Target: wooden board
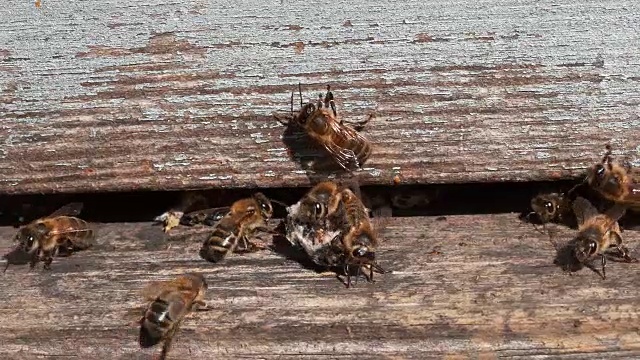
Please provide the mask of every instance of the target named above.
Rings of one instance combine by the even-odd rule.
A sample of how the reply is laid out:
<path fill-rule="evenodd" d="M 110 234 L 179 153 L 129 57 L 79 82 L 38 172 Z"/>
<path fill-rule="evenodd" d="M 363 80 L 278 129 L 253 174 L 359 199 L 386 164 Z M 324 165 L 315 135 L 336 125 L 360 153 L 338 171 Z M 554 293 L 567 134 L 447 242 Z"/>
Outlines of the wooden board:
<path fill-rule="evenodd" d="M 59 0 L 9 1 L 0 12 L 0 177 L 0 193 L 34 193 L 230 187 L 271 187 L 304 185 L 328 173 L 308 174 L 291 157 L 287 144 L 296 141 L 282 136 L 285 129 L 270 116 L 276 110 L 288 111 L 290 94 L 301 81 L 306 99 L 313 99 L 331 83 L 342 118 L 360 121 L 373 111 L 378 115 L 363 132 L 374 144 L 374 155 L 357 175 L 365 184 L 390 184 L 397 174 L 403 183 L 519 181 L 574 177 L 601 155 L 604 144 L 610 141 L 621 154 L 637 156 L 640 133 L 637 114 L 640 59 L 636 27 L 640 5 L 635 1 L 539 1 L 527 3 L 519 1 L 405 1 L 398 3 L 359 0 L 312 4 L 307 1 L 249 1 L 229 3 L 155 0 L 123 6 L 118 0 L 73 3 Z M 294 149 L 296 154 L 313 157 L 322 154 L 312 149 Z"/>
<path fill-rule="evenodd" d="M 103 224 L 98 226 L 99 236 L 97 248 L 65 259 L 55 259 L 52 272 L 28 271 L 27 266 L 9 267 L 0 284 L 0 354 L 3 359 L 34 359 L 43 357 L 61 359 L 148 359 L 160 349 L 140 350 L 137 344 L 136 314 L 131 309 L 141 304 L 138 292 L 148 281 L 164 279 L 189 271 L 202 271 L 210 283 L 207 300 L 214 310 L 189 316 L 175 341 L 171 359 L 274 359 L 278 358 L 338 359 L 543 359 L 626 359 L 640 357 L 638 294 L 640 271 L 639 265 L 609 262 L 606 281 L 587 268 L 568 276 L 553 264 L 555 253 L 547 238 L 517 219 L 517 214 L 450 216 L 444 220 L 433 217 L 393 218 L 381 234 L 384 242 L 378 254 L 381 264 L 393 273 L 378 276 L 375 284 L 360 283 L 348 290 L 333 275 L 317 273 L 269 251 L 231 257 L 218 267 L 200 260 L 197 254 L 203 234 L 180 236 L 168 241 L 158 228 L 146 223 Z M 7 251 L 14 228 L 0 228 L 0 250 Z M 636 231 L 625 231 L 626 241 L 636 257 L 640 238 Z M 572 237 L 572 231 L 554 226 L 558 241 Z M 176 230 L 178 235 L 187 233 L 184 228 Z"/>

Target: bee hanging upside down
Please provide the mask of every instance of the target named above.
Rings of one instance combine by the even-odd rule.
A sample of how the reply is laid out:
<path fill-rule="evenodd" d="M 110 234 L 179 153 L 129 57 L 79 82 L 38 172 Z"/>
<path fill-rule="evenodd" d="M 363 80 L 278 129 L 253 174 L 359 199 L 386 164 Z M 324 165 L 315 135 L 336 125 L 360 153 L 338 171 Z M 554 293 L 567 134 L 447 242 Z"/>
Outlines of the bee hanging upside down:
<path fill-rule="evenodd" d="M 82 211 L 83 203 L 69 203 L 47 217 L 36 220 L 22 227 L 15 236 L 18 245 L 16 250 L 25 252 L 30 255 L 30 269 L 34 268 L 38 262 L 43 261 L 45 270 L 50 270 L 53 259 L 56 255 L 69 256 L 76 251 L 85 250 L 92 246 L 95 234 L 86 221 L 75 217 Z M 10 261 L 8 261 L 4 271 L 9 267 Z M 3 257 L 9 260 L 9 253 Z"/>
<path fill-rule="evenodd" d="M 369 157 L 372 151 L 370 142 L 357 131 L 363 128 L 373 116 L 371 116 L 366 120 L 354 124 L 358 130 L 351 127 L 344 121 L 338 119 L 333 95 L 328 85 L 324 100 L 320 97 L 316 104 L 310 102 L 303 105 L 302 98 L 301 86 L 299 83 L 300 103 L 300 109 L 296 115 L 293 109 L 294 94 L 291 95 L 291 114 L 285 122 L 275 113 L 274 117 L 285 126 L 296 126 L 304 130 L 309 137 L 327 151 L 340 167 L 346 170 L 359 169 Z"/>
<path fill-rule="evenodd" d="M 148 348 L 164 341 L 163 347 L 159 359 L 164 360 L 169 352 L 174 337 L 186 315 L 190 313 L 194 307 L 202 307 L 196 310 L 209 310 L 206 306 L 204 299 L 208 286 L 206 281 L 202 274 L 188 273 L 171 280 L 151 283 L 143 291 L 144 299 L 151 302 L 147 308 L 143 317 L 140 321 L 139 345 L 143 348 Z"/>

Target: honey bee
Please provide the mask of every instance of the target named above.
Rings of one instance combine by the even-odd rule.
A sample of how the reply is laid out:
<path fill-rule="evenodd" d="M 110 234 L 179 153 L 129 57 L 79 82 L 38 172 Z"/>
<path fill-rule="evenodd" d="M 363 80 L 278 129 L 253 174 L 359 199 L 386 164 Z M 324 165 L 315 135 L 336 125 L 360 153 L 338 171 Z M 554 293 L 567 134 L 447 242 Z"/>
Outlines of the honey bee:
<path fill-rule="evenodd" d="M 317 184 L 309 190 L 305 196 L 301 200 L 299 206 L 300 211 L 297 212 L 298 220 L 305 223 L 326 226 L 324 222 L 331 215 L 338 210 L 340 203 L 339 195 L 341 191 L 341 185 L 332 181 L 324 181 Z"/>
<path fill-rule="evenodd" d="M 340 197 L 342 185 L 332 181 L 324 181 L 317 184 L 306 193 L 301 200 L 287 208 L 288 215 L 285 223 L 287 240 L 295 247 L 301 247 L 304 251 L 315 264 L 324 267 L 332 267 L 342 255 L 338 236 L 341 230 L 338 226 L 330 221 L 335 213 L 341 208 Z"/>
<path fill-rule="evenodd" d="M 271 233 L 273 231 L 267 225 L 268 220 L 272 217 L 273 213 L 272 203 L 266 196 L 261 193 L 256 193 L 252 197 L 239 200 L 233 203 L 228 213 L 221 218 L 215 225 L 212 233 L 209 238 L 205 241 L 200 251 L 200 256 L 204 259 L 211 262 L 216 263 L 224 259 L 227 254 L 235 251 L 241 241 L 242 243 L 242 250 L 249 250 L 249 243 L 255 248 L 263 248 L 264 246 L 254 239 L 255 235 L 259 232 Z"/>
<path fill-rule="evenodd" d="M 338 120 L 333 94 L 330 89 L 330 85 L 327 86 L 327 92 L 323 100 L 321 94 L 316 104 L 310 102 L 303 105 L 301 86 L 299 83 L 300 105 L 301 109 L 295 114 L 293 108 L 294 93 L 291 97 L 291 114 L 285 122 L 275 113 L 274 117 L 285 126 L 296 126 L 302 128 L 308 136 L 324 148 L 343 170 L 359 169 L 369 157 L 372 151 L 370 142 L 358 132 L 370 121 L 373 116 L 369 116 L 365 121 L 354 123 Z M 347 123 L 352 124 L 355 128 L 350 127 Z"/>
<path fill-rule="evenodd" d="M 208 286 L 203 274 L 188 273 L 171 280 L 152 283 L 143 289 L 143 296 L 146 300 L 151 302 L 147 308 L 140 322 L 139 344 L 141 348 L 148 348 L 164 341 L 163 347 L 159 359 L 164 360 L 170 349 L 174 337 L 185 316 L 191 312 L 194 308 L 198 310 L 209 310 L 206 306 L 204 299 Z"/>
<path fill-rule="evenodd" d="M 605 267 L 607 255 L 611 255 L 621 259 L 625 262 L 637 262 L 638 260 L 629 256 L 627 248 L 622 245 L 622 239 L 621 232 L 618 221 L 626 212 L 626 206 L 619 204 L 615 204 L 603 214 L 599 213 L 597 209 L 587 200 L 581 197 L 577 197 L 572 206 L 574 212 L 579 225 L 578 234 L 574 240 L 574 254 L 576 259 L 582 264 L 590 268 L 600 275 L 602 279 L 606 279 Z M 598 257 L 601 259 L 601 272 L 594 268 L 590 263 Z"/>
<path fill-rule="evenodd" d="M 71 203 L 62 207 L 47 217 L 36 220 L 22 227 L 14 237 L 18 244 L 16 250 L 30 254 L 30 269 L 34 268 L 39 261 L 43 261 L 43 269 L 50 270 L 54 255 L 69 256 L 74 252 L 89 249 L 95 237 L 94 231 L 90 228 L 87 222 L 76 217 L 82 210 L 83 203 Z M 8 268 L 10 262 L 8 261 L 4 271 Z M 4 257 L 8 260 L 8 253 Z"/>
<path fill-rule="evenodd" d="M 369 268 L 371 274 L 366 278 L 371 282 L 373 278 L 373 269 L 381 273 L 386 272 L 375 262 L 375 252 L 378 242 L 369 218 L 369 212 L 360 199 L 352 189 L 332 182 L 324 182 L 317 185 L 313 188 L 297 203 L 289 207 L 286 223 L 287 233 L 287 239 L 295 246 L 301 247 L 313 262 L 318 265 L 331 268 L 341 267 L 347 277 L 347 287 L 351 287 L 351 267 L 357 266 L 356 276 L 360 275 L 362 268 Z"/>
<path fill-rule="evenodd" d="M 640 209 L 640 185 L 634 177 L 630 162 L 619 163 L 613 160 L 611 146 L 606 144 L 606 152 L 600 163 L 594 165 L 587 170 L 587 175 L 585 181 L 595 190 L 605 198 L 615 202 L 629 205 L 634 209 Z"/>
<path fill-rule="evenodd" d="M 382 274 L 386 271 L 377 264 L 375 253 L 378 243 L 377 235 L 373 228 L 368 214 L 368 210 L 363 204 L 361 200 L 349 189 L 344 189 L 340 196 L 343 206 L 344 212 L 343 217 L 342 246 L 344 250 L 345 257 L 343 266 L 347 280 L 347 287 L 351 287 L 351 267 L 356 265 L 356 280 L 364 268 L 369 268 L 369 275 L 366 280 L 372 282 L 374 269 Z"/>
<path fill-rule="evenodd" d="M 559 193 L 552 192 L 548 193 L 541 193 L 531 199 L 530 206 L 533 211 L 526 215 L 528 219 L 530 216 L 535 215 L 544 226 L 548 223 L 553 223 L 564 224 L 573 227 L 575 224 L 575 218 L 572 207 L 572 203 L 568 195 L 564 193 Z"/>

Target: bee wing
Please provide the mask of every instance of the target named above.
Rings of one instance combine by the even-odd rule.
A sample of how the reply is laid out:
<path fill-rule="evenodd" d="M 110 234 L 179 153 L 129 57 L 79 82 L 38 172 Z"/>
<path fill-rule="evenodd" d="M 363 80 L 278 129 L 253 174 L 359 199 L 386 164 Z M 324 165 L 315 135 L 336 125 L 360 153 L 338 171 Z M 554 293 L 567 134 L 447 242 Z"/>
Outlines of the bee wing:
<path fill-rule="evenodd" d="M 615 203 L 614 205 L 605 212 L 605 214 L 610 220 L 613 223 L 617 222 L 626 212 L 627 208 L 627 206 L 621 204 Z"/>
<path fill-rule="evenodd" d="M 83 207 L 83 203 L 79 202 L 73 202 L 75 203 L 70 203 L 66 205 L 65 205 L 49 215 L 49 217 L 66 216 L 75 216 L 79 215 Z"/>
<path fill-rule="evenodd" d="M 190 277 L 183 275 L 176 278 L 168 280 L 158 281 L 153 281 L 148 284 L 142 289 L 141 294 L 143 298 L 147 301 L 152 301 L 156 299 L 160 294 L 164 292 L 181 291 L 195 291 L 193 281 Z"/>
<path fill-rule="evenodd" d="M 329 142 L 322 145 L 326 150 L 331 153 L 338 164 L 344 169 L 349 169 L 349 167 L 355 165 L 356 167 L 360 167 L 360 165 L 356 155 L 352 150 L 341 147 L 332 142 Z M 366 142 L 367 140 L 355 130 L 345 125 L 341 124 L 336 120 L 328 121 L 334 132 L 338 133 L 350 141 L 360 142 Z"/>
<path fill-rule="evenodd" d="M 578 225 L 582 225 L 586 221 L 591 218 L 599 214 L 598 210 L 586 199 L 582 197 L 577 197 L 572 204 L 572 208 L 576 217 Z"/>
<path fill-rule="evenodd" d="M 62 249 L 69 249 L 75 251 L 81 250 L 85 250 L 89 248 L 94 245 L 95 236 L 95 232 L 91 229 L 87 228 L 88 229 L 83 229 L 70 231 L 60 232 L 50 232 L 50 234 L 67 234 L 70 236 L 66 236 L 62 245 Z"/>
<path fill-rule="evenodd" d="M 227 214 L 228 214 L 231 208 L 229 206 L 225 207 L 221 207 L 205 209 L 192 212 L 183 215 L 180 221 L 181 224 L 184 225 L 192 226 L 196 224 L 207 224 L 214 223 L 220 220 Z"/>

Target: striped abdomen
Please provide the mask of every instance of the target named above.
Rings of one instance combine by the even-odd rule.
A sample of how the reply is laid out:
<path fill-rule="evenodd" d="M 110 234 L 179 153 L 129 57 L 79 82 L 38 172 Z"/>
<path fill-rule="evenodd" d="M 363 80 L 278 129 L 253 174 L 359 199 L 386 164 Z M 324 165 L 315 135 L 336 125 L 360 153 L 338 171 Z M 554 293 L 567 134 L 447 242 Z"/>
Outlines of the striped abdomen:
<path fill-rule="evenodd" d="M 211 262 L 216 263 L 224 259 L 224 258 L 229 252 L 233 252 L 237 246 L 239 239 L 239 228 L 230 216 L 226 216 L 215 226 L 213 231 L 209 238 L 204 242 L 199 255 L 204 259 Z"/>
<path fill-rule="evenodd" d="M 177 326 L 184 316 L 189 310 L 185 299 L 176 291 L 170 292 L 166 291 L 159 295 L 150 305 L 147 309 L 141 324 L 139 342 L 141 347 L 146 348 L 155 345 L 161 341 Z"/>
<path fill-rule="evenodd" d="M 342 148 L 351 150 L 355 155 L 360 166 L 368 159 L 372 151 L 370 142 L 355 130 L 343 124 L 338 124 L 340 131 L 334 131 L 331 137 L 334 143 Z"/>
<path fill-rule="evenodd" d="M 94 231 L 90 228 L 88 223 L 85 221 L 75 217 L 62 216 L 51 219 L 56 223 L 50 231 L 51 236 L 56 238 L 56 244 L 62 247 L 66 250 L 73 251 L 84 250 L 90 247 L 95 237 Z"/>

